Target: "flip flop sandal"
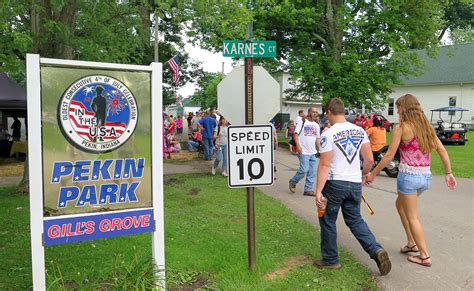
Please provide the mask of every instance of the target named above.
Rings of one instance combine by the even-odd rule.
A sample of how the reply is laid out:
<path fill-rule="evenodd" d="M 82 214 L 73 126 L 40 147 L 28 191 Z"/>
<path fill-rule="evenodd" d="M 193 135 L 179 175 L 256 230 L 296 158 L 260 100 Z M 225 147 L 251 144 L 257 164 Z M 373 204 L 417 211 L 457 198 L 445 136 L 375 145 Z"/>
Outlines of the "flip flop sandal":
<path fill-rule="evenodd" d="M 424 263 L 424 261 L 430 259 L 430 257 L 423 258 L 420 256 L 411 256 L 407 258 L 408 261 L 419 265 L 427 267 L 431 267 L 432 263 Z M 413 260 L 413 258 L 414 258 L 418 258 L 422 261 L 420 262 Z"/>
<path fill-rule="evenodd" d="M 417 246 L 416 244 L 411 247 L 410 247 L 407 245 L 401 248 L 400 249 L 400 253 L 407 254 L 405 253 L 415 252 L 419 252 L 419 249 L 415 250 L 413 249 L 418 247 Z"/>

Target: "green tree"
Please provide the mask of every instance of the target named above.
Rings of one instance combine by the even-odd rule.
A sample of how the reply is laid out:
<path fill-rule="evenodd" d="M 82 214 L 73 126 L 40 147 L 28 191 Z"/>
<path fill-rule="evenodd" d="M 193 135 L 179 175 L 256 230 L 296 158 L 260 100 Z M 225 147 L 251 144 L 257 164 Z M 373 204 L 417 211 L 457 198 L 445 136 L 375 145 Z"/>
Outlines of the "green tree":
<path fill-rule="evenodd" d="M 194 103 L 201 104 L 201 109 L 206 109 L 217 108 L 217 87 L 220 82 L 223 78 L 223 75 L 220 73 L 216 73 L 204 72 L 202 76 L 197 83 L 197 90 L 191 97 L 191 101 Z"/>
<path fill-rule="evenodd" d="M 253 22 L 255 39 L 276 40 L 278 52 L 276 60 L 256 59 L 254 62 L 263 64 L 272 71 L 282 70 L 289 71 L 294 79 L 296 88 L 290 92 L 294 96 L 299 95 L 311 99 L 322 97 L 326 99 L 335 96 L 342 97 L 348 105 L 365 104 L 375 106 L 383 103 L 394 85 L 398 84 L 404 76 L 417 73 L 419 64 L 418 56 L 409 49 L 416 48 L 431 48 L 437 46 L 443 15 L 442 8 L 438 0 L 411 1 L 407 0 L 364 1 L 360 0 L 301 0 L 297 1 L 277 0 L 254 0 L 251 5 L 246 5 L 246 1 L 234 1 L 206 6 L 213 12 L 204 17 L 195 18 L 193 24 L 194 34 L 204 47 L 212 48 L 217 51 L 221 49 L 223 39 L 242 39 L 245 35 L 245 26 L 231 21 L 237 17 L 241 20 L 252 18 Z M 224 21 L 225 29 L 218 28 L 220 21 Z"/>
<path fill-rule="evenodd" d="M 150 15 L 156 11 L 160 17 L 159 30 L 162 36 L 159 53 L 159 61 L 164 63 L 176 54 L 180 54 L 181 79 L 180 86 L 192 81 L 200 74 L 199 63 L 190 59 L 184 51 L 183 31 L 190 16 L 186 6 L 180 5 L 178 1 L 152 1 L 138 0 L 134 1 L 84 0 L 5 0 L 0 2 L 0 60 L 1 70 L 5 71 L 24 85 L 25 81 L 25 61 L 27 53 L 37 53 L 44 57 L 118 63 L 126 63 L 147 65 L 154 60 L 152 28 L 156 25 L 150 20 Z M 175 90 L 169 68 L 164 64 L 164 104 L 174 103 L 175 98 L 174 94 Z"/>
<path fill-rule="evenodd" d="M 456 29 L 452 31 L 451 32 L 450 37 L 451 41 L 455 44 L 460 44 L 474 42 L 474 29 Z"/>
<path fill-rule="evenodd" d="M 471 0 L 441 0 L 443 12 L 443 21 L 442 28 L 437 39 L 441 41 L 441 40 L 447 31 L 451 32 L 451 35 L 455 34 L 459 34 L 463 35 L 464 30 L 468 35 L 471 30 L 472 33 L 472 27 L 474 27 L 474 2 Z"/>
<path fill-rule="evenodd" d="M 159 13 L 161 20 L 158 27 L 165 41 L 160 44 L 159 61 L 164 63 L 179 51 L 181 58 L 181 79 L 180 86 L 200 75 L 199 63 L 189 59 L 184 51 L 183 30 L 189 18 L 189 11 L 177 1 L 153 1 L 139 0 L 133 1 L 81 0 L 4 0 L 0 2 L 0 69 L 7 72 L 24 86 L 26 82 L 26 53 L 38 53 L 43 57 L 119 63 L 148 64 L 154 60 L 153 51 L 153 40 L 151 27 L 156 25 L 149 20 L 152 13 Z M 164 105 L 175 101 L 176 84 L 172 84 L 172 76 L 165 63 L 163 76 L 164 86 Z M 21 186 L 28 187 L 28 165 L 26 161 L 24 176 Z"/>

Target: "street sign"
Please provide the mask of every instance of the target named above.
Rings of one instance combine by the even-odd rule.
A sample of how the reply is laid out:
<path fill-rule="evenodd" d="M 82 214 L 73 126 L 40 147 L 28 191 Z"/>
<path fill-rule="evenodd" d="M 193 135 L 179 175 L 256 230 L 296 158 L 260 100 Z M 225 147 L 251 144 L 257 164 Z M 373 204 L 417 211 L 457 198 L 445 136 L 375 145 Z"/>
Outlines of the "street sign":
<path fill-rule="evenodd" d="M 223 57 L 248 57 L 271 58 L 276 58 L 276 41 L 261 41 L 255 40 L 251 42 L 247 42 L 243 40 L 224 40 L 223 45 Z"/>
<path fill-rule="evenodd" d="M 245 82 L 245 67 L 241 66 L 233 69 L 218 85 L 217 91 L 218 97 L 217 104 L 220 112 L 232 125 L 245 125 L 245 121 L 247 104 L 245 101 L 245 91 L 248 89 Z M 253 115 L 253 124 L 267 124 L 280 110 L 281 103 L 280 86 L 278 82 L 261 66 L 253 66 L 253 82 L 252 98 L 248 101 L 253 101 L 253 112 L 258 113 Z"/>
<path fill-rule="evenodd" d="M 230 126 L 228 129 L 228 156 L 229 166 L 228 185 L 232 188 L 244 187 L 265 186 L 273 185 L 274 178 L 273 165 L 273 134 L 271 125 L 247 125 L 243 126 Z"/>

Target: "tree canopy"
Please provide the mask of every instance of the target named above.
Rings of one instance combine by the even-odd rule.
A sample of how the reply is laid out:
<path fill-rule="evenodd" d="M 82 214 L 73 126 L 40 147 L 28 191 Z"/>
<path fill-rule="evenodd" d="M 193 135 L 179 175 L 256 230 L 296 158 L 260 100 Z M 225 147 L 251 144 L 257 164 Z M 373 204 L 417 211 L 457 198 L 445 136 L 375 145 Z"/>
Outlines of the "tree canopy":
<path fill-rule="evenodd" d="M 220 73 L 213 73 L 205 72 L 202 77 L 198 80 L 197 85 L 197 89 L 195 93 L 191 96 L 190 100 L 194 103 L 201 104 L 201 109 L 206 109 L 217 108 L 217 87 L 220 82 L 223 78 L 223 75 Z"/>
<path fill-rule="evenodd" d="M 280 71 L 290 72 L 296 87 L 288 93 L 294 98 L 301 97 L 308 99 L 327 99 L 334 96 L 342 97 L 349 105 L 375 105 L 383 103 L 394 85 L 398 85 L 405 76 L 419 73 L 421 64 L 412 49 L 428 48 L 434 51 L 447 30 L 457 42 L 469 40 L 473 22 L 473 3 L 469 0 L 425 0 L 421 1 L 399 0 L 294 0 L 239 0 L 217 1 L 200 0 L 186 1 L 164 0 L 124 0 L 120 1 L 94 0 L 3 0 L 0 4 L 0 64 L 2 69 L 24 84 L 26 53 L 31 52 L 47 57 L 139 64 L 149 64 L 153 59 L 154 22 L 151 16 L 157 12 L 161 20 L 158 26 L 161 35 L 159 61 L 164 63 L 179 51 L 181 63 L 182 80 L 179 86 L 202 78 L 198 95 L 214 80 L 202 72 L 198 62 L 190 59 L 184 49 L 185 43 L 189 42 L 219 53 L 224 39 L 244 39 L 247 23 L 253 23 L 255 39 L 276 40 L 278 53 L 276 59 L 255 59 L 255 63 L 264 66 L 273 73 Z M 164 70 L 164 95 L 165 105 L 175 101 L 172 77 L 165 63 Z"/>
<path fill-rule="evenodd" d="M 297 1 L 275 0 L 255 0 L 248 6 L 245 1 L 233 1 L 233 7 L 226 3 L 216 4 L 213 8 L 220 12 L 215 15 L 200 16 L 193 22 L 194 34 L 202 36 L 197 38 L 204 46 L 219 51 L 223 39 L 236 38 L 235 32 L 239 32 L 240 40 L 244 34 L 245 26 L 232 22 L 233 17 L 237 17 L 236 6 L 240 6 L 238 14 L 253 20 L 254 39 L 276 40 L 278 53 L 275 60 L 255 59 L 256 63 L 261 63 L 273 72 L 281 70 L 289 72 L 295 82 L 295 88 L 289 92 L 293 96 L 304 96 L 308 99 L 326 99 L 336 96 L 342 97 L 350 105 L 368 104 L 373 105 L 382 103 L 394 85 L 398 84 L 403 76 L 417 73 L 418 64 L 417 55 L 409 50 L 413 48 L 434 48 L 438 43 L 438 34 L 442 28 L 443 8 L 438 0 L 412 1 L 388 0 L 384 1 L 302 0 Z M 223 18 L 229 13 L 230 19 L 226 24 L 235 27 L 232 31 L 213 28 Z"/>
<path fill-rule="evenodd" d="M 154 3 L 154 1 L 61 0 L 5 0 L 0 2 L 0 61 L 1 69 L 7 72 L 21 83 L 25 85 L 25 61 L 27 53 L 37 53 L 44 57 L 106 62 L 147 65 L 154 60 L 153 39 L 153 30 L 156 24 L 151 21 L 151 15 L 156 12 L 161 20 L 158 26 L 162 39 L 159 48 L 159 61 L 164 63 L 179 52 L 181 64 L 181 85 L 198 77 L 201 73 L 198 62 L 190 59 L 184 50 L 185 40 L 182 32 L 189 17 L 189 12 L 176 1 L 162 1 Z M 175 100 L 171 73 L 164 65 L 164 103 L 169 104 Z"/>

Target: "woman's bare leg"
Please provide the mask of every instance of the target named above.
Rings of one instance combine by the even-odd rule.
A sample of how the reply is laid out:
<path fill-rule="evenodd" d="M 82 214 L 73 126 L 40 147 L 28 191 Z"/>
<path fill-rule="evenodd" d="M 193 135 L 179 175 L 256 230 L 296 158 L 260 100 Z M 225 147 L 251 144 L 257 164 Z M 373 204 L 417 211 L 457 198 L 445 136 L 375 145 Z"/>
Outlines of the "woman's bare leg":
<path fill-rule="evenodd" d="M 410 229 L 409 223 L 403 208 L 402 203 L 400 197 L 398 197 L 396 201 L 396 207 L 400 217 L 403 226 L 406 233 L 407 241 L 407 246 L 410 247 L 414 246 L 416 244 Z M 399 196 L 405 194 L 398 194 Z M 417 248 L 413 248 L 415 249 L 414 252 Z"/>
<path fill-rule="evenodd" d="M 420 257 L 425 258 L 429 257 L 429 255 L 425 238 L 423 228 L 419 220 L 417 205 L 417 200 L 418 196 L 416 193 L 408 195 L 399 194 L 400 203 L 402 207 L 408 221 L 409 227 L 412 234 L 415 242 L 420 252 Z M 426 260 L 422 263 L 431 263 L 431 260 Z"/>

